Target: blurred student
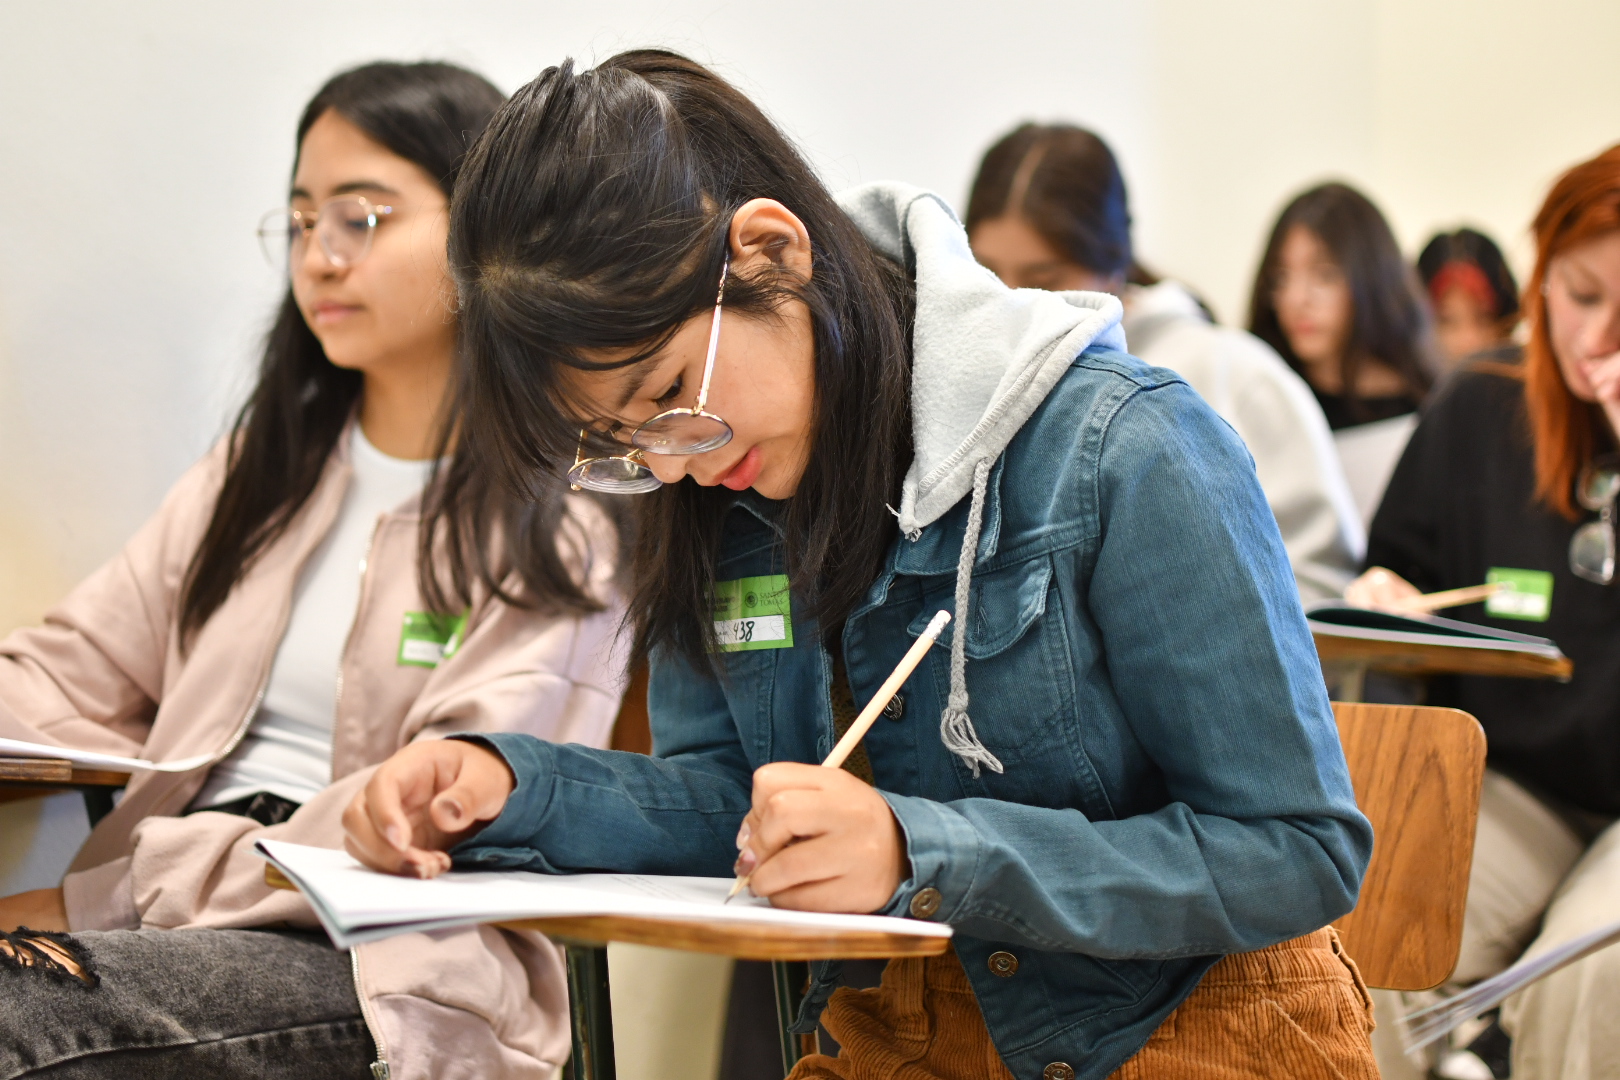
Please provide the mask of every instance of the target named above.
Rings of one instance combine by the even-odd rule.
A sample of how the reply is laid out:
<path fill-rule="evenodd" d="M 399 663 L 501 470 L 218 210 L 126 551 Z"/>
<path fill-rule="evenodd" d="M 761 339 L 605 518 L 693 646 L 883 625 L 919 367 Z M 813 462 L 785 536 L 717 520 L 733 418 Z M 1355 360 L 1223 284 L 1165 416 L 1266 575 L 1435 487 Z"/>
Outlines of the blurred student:
<path fill-rule="evenodd" d="M 1517 353 L 1510 339 L 1520 311 L 1517 284 L 1498 246 L 1487 235 L 1469 228 L 1436 234 L 1424 248 L 1416 262 L 1435 317 L 1435 338 L 1448 367 L 1476 353 Z"/>
<path fill-rule="evenodd" d="M 1354 574 L 1364 546 L 1364 531 L 1341 470 L 1328 427 L 1307 385 L 1262 342 L 1245 332 L 1214 326 L 1200 302 L 1179 282 L 1154 280 L 1133 259 L 1127 191 L 1114 155 L 1097 135 L 1076 126 L 1024 124 L 997 141 L 984 155 L 969 198 L 966 225 L 975 256 L 1011 287 L 1111 292 L 1123 296 L 1126 341 L 1137 357 L 1180 374 L 1244 439 L 1287 549 L 1299 592 L 1305 601 L 1338 596 Z"/>
<path fill-rule="evenodd" d="M 0 900 L 0 928 L 73 931 L 72 935 L 13 934 L 0 949 L 0 1076 L 310 1077 L 549 1076 L 567 1054 L 566 991 L 558 953 L 540 937 L 486 929 L 411 935 L 340 952 L 329 946 L 300 895 L 268 889 L 252 845 L 261 837 L 340 847 L 342 808 L 380 761 L 405 744 L 461 731 L 519 731 L 550 739 L 605 745 L 618 700 L 610 528 L 599 509 L 550 485 L 519 501 L 471 476 L 437 536 L 420 531 L 421 503 L 436 506 L 433 472 L 466 473 L 443 425 L 458 332 L 447 259 L 448 196 L 466 150 L 504 100 L 482 77 L 448 64 L 374 64 L 337 75 L 308 104 L 299 123 L 290 208 L 268 214 L 262 233 L 271 254 L 290 261 L 290 286 L 266 345 L 258 383 L 229 436 L 184 476 L 120 554 L 71 593 L 42 625 L 0 641 L 0 735 L 166 761 L 211 754 L 209 764 L 183 773 L 139 773 L 79 853 L 63 886 Z M 468 573 L 465 553 L 501 545 L 496 573 Z"/>
<path fill-rule="evenodd" d="M 1364 520 L 1370 520 L 1396 461 L 1416 424 L 1416 412 L 1433 381 L 1435 365 L 1425 302 L 1384 217 L 1363 194 L 1344 184 L 1328 183 L 1299 194 L 1283 211 L 1270 234 L 1251 294 L 1249 330 L 1274 348 L 1310 384 L 1335 435 L 1345 474 Z"/>
<path fill-rule="evenodd" d="M 1512 582 L 1514 590 L 1449 614 L 1453 617 L 1551 637 L 1575 662 L 1572 682 L 1462 676 L 1433 686 L 1431 698 L 1473 712 L 1487 731 L 1489 750 L 1461 955 L 1454 980 L 1468 983 L 1498 972 L 1527 952 L 1535 954 L 1620 917 L 1620 706 L 1620 587 L 1615 580 L 1614 513 L 1620 470 L 1620 145 L 1574 168 L 1556 182 L 1534 222 L 1537 258 L 1525 295 L 1528 336 L 1522 364 L 1467 363 L 1432 403 L 1398 466 L 1372 528 L 1368 571 L 1350 588 L 1349 600 L 1374 607 L 1412 594 L 1493 580 Z M 1613 1006 L 1620 997 L 1620 949 L 1611 948 L 1535 984 L 1506 1003 L 1502 1023 L 1513 1037 L 1512 1075 L 1518 1080 L 1614 1076 L 1620 1065 L 1620 1029 Z"/>

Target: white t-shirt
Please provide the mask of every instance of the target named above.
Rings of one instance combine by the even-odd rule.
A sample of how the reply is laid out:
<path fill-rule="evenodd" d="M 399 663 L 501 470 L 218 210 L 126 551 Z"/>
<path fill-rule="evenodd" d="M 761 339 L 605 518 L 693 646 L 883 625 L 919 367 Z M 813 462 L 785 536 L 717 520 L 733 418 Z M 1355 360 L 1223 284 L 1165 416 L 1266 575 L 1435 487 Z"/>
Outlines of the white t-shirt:
<path fill-rule="evenodd" d="M 275 656 L 263 701 L 240 744 L 212 772 L 191 805 L 196 808 L 215 806 L 264 790 L 301 804 L 331 783 L 331 756 L 339 671 L 342 654 L 357 611 L 366 555 L 378 518 L 415 496 L 427 481 L 433 463 L 388 457 L 369 443 L 356 422 L 350 442 L 352 476 L 335 524 L 306 562 L 295 588 L 289 621 Z"/>

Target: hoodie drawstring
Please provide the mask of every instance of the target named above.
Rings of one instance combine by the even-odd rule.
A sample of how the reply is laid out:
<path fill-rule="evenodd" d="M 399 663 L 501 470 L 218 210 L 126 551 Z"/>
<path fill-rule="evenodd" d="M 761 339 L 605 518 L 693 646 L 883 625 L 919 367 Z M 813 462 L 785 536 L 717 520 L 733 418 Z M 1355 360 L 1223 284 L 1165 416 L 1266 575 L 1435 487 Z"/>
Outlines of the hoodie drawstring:
<path fill-rule="evenodd" d="M 940 731 L 943 744 L 968 764 L 975 779 L 979 777 L 981 764 L 997 773 L 1005 772 L 1003 765 L 980 741 L 968 713 L 969 698 L 965 677 L 965 646 L 969 617 L 970 590 L 983 516 L 990 462 L 982 460 L 975 465 L 971 501 L 956 577 L 954 623 L 952 634 L 948 704 L 941 714 Z"/>

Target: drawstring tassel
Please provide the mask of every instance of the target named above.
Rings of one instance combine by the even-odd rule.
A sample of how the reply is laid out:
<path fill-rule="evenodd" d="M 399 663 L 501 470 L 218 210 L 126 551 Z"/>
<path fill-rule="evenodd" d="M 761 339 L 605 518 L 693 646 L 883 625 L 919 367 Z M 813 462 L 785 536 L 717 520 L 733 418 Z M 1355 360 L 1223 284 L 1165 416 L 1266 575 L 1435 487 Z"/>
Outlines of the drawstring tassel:
<path fill-rule="evenodd" d="M 980 741 L 968 712 L 969 699 L 965 676 L 965 644 L 968 625 L 971 580 L 982 524 L 988 477 L 991 466 L 988 461 L 981 461 L 975 466 L 971 502 L 956 576 L 954 623 L 951 646 L 949 697 L 940 722 L 941 739 L 947 749 L 967 762 L 975 779 L 979 777 L 981 765 L 999 774 L 1005 771 L 1003 765 Z"/>

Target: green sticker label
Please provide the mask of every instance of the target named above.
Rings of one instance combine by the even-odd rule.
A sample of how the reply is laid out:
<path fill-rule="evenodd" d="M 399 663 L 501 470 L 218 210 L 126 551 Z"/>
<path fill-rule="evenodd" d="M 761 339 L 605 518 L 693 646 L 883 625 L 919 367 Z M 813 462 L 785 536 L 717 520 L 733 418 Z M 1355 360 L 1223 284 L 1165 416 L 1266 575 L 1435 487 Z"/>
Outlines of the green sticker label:
<path fill-rule="evenodd" d="M 1486 614 L 1500 618 L 1542 622 L 1548 620 L 1553 588 L 1553 574 L 1544 571 L 1494 567 L 1488 570 L 1486 577 L 1487 584 L 1502 583 L 1506 586 L 1486 599 Z"/>
<path fill-rule="evenodd" d="M 789 648 L 793 646 L 788 579 L 783 575 L 771 575 L 720 582 L 715 585 L 714 628 L 720 650 L 726 652 Z"/>
<path fill-rule="evenodd" d="M 397 658 L 397 665 L 432 668 L 454 655 L 463 641 L 471 609 L 458 615 L 449 615 L 419 611 L 405 612 Z"/>

